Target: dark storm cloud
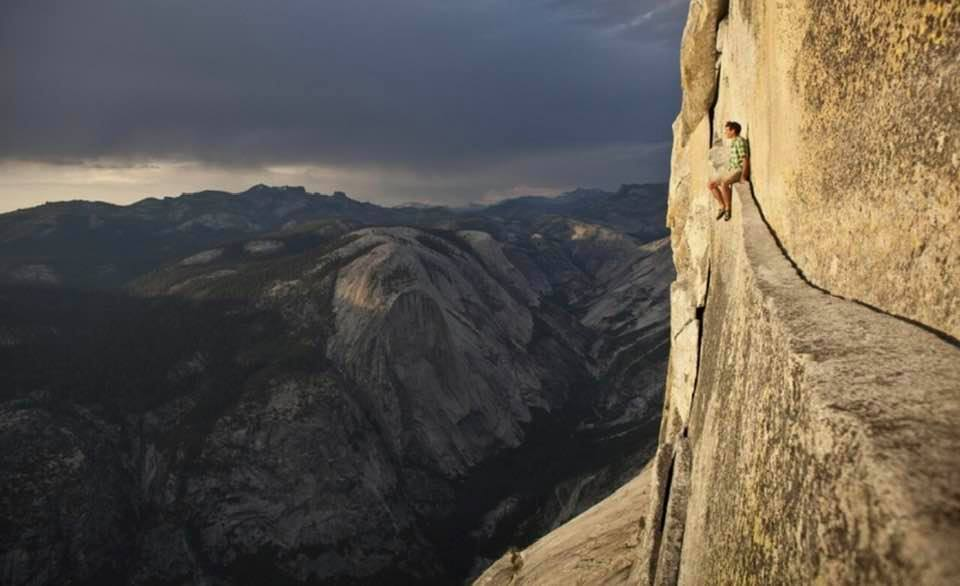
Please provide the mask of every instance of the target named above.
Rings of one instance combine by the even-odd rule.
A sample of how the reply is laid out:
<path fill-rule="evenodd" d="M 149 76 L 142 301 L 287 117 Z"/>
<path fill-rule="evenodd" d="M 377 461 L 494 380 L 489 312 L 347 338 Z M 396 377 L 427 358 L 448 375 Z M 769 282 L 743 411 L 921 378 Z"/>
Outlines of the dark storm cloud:
<path fill-rule="evenodd" d="M 360 0 L 335 2 L 331 0 L 6 0 L 0 8 L 0 73 L 5 84 L 0 101 L 0 159 L 44 161 L 177 159 L 240 167 L 285 164 L 394 168 L 421 173 L 453 173 L 497 165 L 516 157 L 542 156 L 616 144 L 662 143 L 670 138 L 669 127 L 679 105 L 677 46 L 685 2 L 554 0 Z"/>

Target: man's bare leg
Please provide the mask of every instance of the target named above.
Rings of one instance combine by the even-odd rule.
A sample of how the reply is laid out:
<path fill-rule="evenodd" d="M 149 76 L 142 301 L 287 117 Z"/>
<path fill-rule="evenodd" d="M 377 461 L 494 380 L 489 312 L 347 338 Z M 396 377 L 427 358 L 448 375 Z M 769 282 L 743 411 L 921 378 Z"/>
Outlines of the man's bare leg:
<path fill-rule="evenodd" d="M 722 198 L 721 205 L 727 210 L 731 210 L 731 206 L 732 194 L 731 185 L 725 181 L 721 183 Z"/>
<path fill-rule="evenodd" d="M 719 183 L 715 180 L 711 180 L 708 184 L 709 189 L 722 208 L 726 209 L 725 208 L 724 200 L 719 187 L 718 188 Z"/>

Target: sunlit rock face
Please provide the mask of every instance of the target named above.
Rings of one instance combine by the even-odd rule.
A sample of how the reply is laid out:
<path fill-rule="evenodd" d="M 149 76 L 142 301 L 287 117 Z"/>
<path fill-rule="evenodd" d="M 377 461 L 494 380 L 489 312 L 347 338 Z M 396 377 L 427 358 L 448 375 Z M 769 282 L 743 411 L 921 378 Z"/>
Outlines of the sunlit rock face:
<path fill-rule="evenodd" d="M 960 7 L 951 2 L 879 3 L 862 1 L 778 3 L 692 2 L 682 50 L 684 105 L 675 130 L 668 218 L 677 272 L 671 293 L 671 351 L 666 402 L 645 527 L 630 580 L 655 584 L 753 583 L 776 584 L 953 583 L 960 579 L 955 552 L 960 539 L 960 497 L 956 491 L 960 429 L 951 423 L 960 413 L 960 354 L 956 342 L 960 297 L 957 239 L 951 236 L 960 209 L 955 138 L 958 134 Z M 734 191 L 732 221 L 715 222 L 716 204 L 705 188 L 708 178 L 723 167 L 727 155 L 718 141 L 726 120 L 739 121 L 751 143 L 752 187 L 742 182 Z"/>
<path fill-rule="evenodd" d="M 952 235 L 960 215 L 960 79 L 958 5 L 948 0 L 888 2 L 810 0 L 790 3 L 731 2 L 730 15 L 719 34 L 719 87 L 712 138 L 717 140 L 723 120 L 740 120 L 753 147 L 755 195 L 766 219 L 808 281 L 831 292 L 925 324 L 960 339 L 960 241 Z"/>
<path fill-rule="evenodd" d="M 508 554 L 495 561 L 472 583 L 478 586 L 499 586 L 512 584 L 627 584 L 635 559 L 638 539 L 645 527 L 644 514 L 648 503 L 652 469 L 648 467 L 604 500 L 543 537 L 518 554 Z"/>

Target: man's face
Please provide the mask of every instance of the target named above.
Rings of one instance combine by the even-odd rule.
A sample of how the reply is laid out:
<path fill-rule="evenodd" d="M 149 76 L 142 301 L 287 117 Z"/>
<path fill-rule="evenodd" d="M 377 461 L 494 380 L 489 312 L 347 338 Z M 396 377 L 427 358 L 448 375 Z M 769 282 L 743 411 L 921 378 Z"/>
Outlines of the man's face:
<path fill-rule="evenodd" d="M 736 135 L 733 129 L 729 127 L 724 127 L 724 134 L 726 138 L 731 139 Z"/>

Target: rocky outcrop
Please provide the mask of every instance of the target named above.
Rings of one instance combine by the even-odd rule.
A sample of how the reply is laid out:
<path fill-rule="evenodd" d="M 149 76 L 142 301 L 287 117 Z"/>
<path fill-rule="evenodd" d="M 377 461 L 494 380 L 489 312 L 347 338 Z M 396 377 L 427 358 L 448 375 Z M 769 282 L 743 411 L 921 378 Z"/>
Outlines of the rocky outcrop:
<path fill-rule="evenodd" d="M 659 448 L 647 471 L 647 495 L 634 503 L 643 513 L 630 574 L 598 574 L 539 553 L 563 543 L 565 559 L 577 560 L 587 552 L 598 567 L 615 562 L 619 545 L 597 550 L 587 538 L 573 543 L 558 530 L 520 554 L 522 569 L 501 558 L 479 581 L 484 584 L 552 584 L 562 574 L 565 583 L 690 584 L 952 584 L 960 581 L 960 426 L 960 348 L 957 343 L 960 278 L 956 232 L 960 202 L 958 183 L 960 6 L 950 1 L 891 2 L 770 2 L 693 0 L 680 55 L 685 101 L 675 124 L 668 218 L 678 278 L 671 289 L 671 349 Z M 726 160 L 718 139 L 725 120 L 739 120 L 752 144 L 752 183 L 735 188 L 732 221 L 716 222 L 706 182 Z M 611 499 L 595 506 L 595 512 L 624 510 Z M 556 573 L 523 570 L 553 563 Z"/>
<path fill-rule="evenodd" d="M 558 403 L 542 389 L 540 368 L 522 351 L 531 341 L 534 320 L 524 301 L 536 298 L 523 281 L 516 299 L 486 268 L 481 259 L 443 239 L 411 228 L 373 228 L 356 232 L 357 239 L 336 253 L 349 257 L 361 250 L 369 250 L 339 270 L 333 295 L 334 333 L 327 345 L 327 354 L 363 389 L 395 451 L 414 453 L 445 476 L 456 477 L 479 461 L 495 445 L 517 446 L 521 437 L 520 424 L 530 420 L 530 406 L 548 408 Z"/>

